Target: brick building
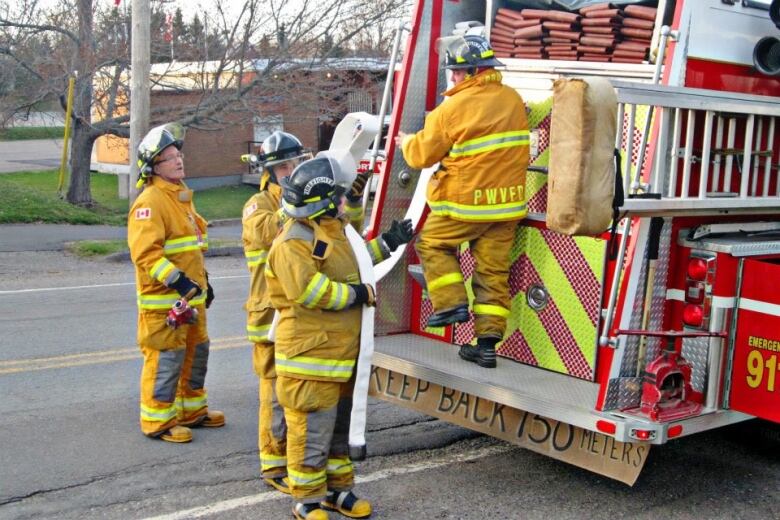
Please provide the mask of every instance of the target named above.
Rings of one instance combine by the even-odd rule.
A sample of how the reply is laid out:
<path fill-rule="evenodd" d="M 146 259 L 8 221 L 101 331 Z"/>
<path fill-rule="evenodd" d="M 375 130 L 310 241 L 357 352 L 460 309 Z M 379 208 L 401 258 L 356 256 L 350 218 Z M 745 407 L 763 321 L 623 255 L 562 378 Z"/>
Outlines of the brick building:
<path fill-rule="evenodd" d="M 345 114 L 357 111 L 378 112 L 388 64 L 387 59 L 340 58 L 314 64 L 302 60 L 268 71 L 268 60 L 256 60 L 244 69 L 245 82 L 258 73 L 268 75 L 259 86 L 243 97 L 241 103 L 232 102 L 212 120 L 188 130 L 183 150 L 189 186 L 198 189 L 252 180 L 246 165 L 240 162 L 240 155 L 252 151 L 269 134 L 275 130 L 291 132 L 300 138 L 306 147 L 315 152 L 328 147 L 334 128 Z M 200 83 L 208 64 L 162 64 L 153 66 L 152 75 L 156 80 L 151 92 L 151 108 L 179 106 L 188 109 L 196 108 L 204 97 Z M 104 135 L 95 142 L 92 166 L 94 170 L 123 174 L 128 173 L 128 140 Z"/>

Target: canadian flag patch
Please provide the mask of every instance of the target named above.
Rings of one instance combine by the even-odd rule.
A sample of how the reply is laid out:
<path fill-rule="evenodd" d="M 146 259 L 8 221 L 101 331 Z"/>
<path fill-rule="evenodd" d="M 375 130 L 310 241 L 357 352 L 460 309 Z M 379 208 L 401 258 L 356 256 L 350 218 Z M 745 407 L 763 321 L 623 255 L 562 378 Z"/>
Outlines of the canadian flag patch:
<path fill-rule="evenodd" d="M 249 216 L 254 213 L 257 209 L 258 208 L 257 203 L 253 203 L 249 205 L 244 209 L 244 218 L 248 217 Z"/>
<path fill-rule="evenodd" d="M 150 219 L 151 215 L 151 208 L 140 208 L 135 210 L 135 219 L 138 220 L 143 220 Z"/>

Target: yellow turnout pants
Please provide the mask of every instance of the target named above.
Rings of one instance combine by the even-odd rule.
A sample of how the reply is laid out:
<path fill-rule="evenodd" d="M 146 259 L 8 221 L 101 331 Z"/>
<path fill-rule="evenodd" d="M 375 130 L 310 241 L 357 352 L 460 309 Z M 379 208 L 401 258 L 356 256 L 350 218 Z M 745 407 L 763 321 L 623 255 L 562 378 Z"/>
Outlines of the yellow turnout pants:
<path fill-rule="evenodd" d="M 181 422 L 189 422 L 207 414 L 207 392 L 204 386 L 206 374 L 210 343 L 207 331 L 205 306 L 201 305 L 195 307 L 199 315 L 197 323 L 190 325 L 184 325 L 174 330 L 165 324 L 166 313 L 143 311 L 139 313 L 137 339 L 144 359 L 140 383 L 140 423 L 142 432 L 149 436 L 156 436 Z"/>
<path fill-rule="evenodd" d="M 353 466 L 349 456 L 348 439 L 353 383 L 349 382 L 341 383 L 306 380 L 277 376 L 277 390 L 279 401 L 283 407 L 287 424 L 287 462 L 288 478 L 292 496 L 297 502 L 308 503 L 319 502 L 326 497 L 327 491 L 347 491 L 352 488 L 354 480 Z"/>
<path fill-rule="evenodd" d="M 253 364 L 255 372 L 259 380 L 258 440 L 259 454 L 261 473 L 264 478 L 282 477 L 287 475 L 286 440 L 287 430 L 283 409 L 277 399 L 275 386 L 276 376 L 274 365 L 274 348 L 272 343 L 259 343 L 254 343 L 253 354 Z"/>
<path fill-rule="evenodd" d="M 503 337 L 510 311 L 508 280 L 510 264 L 510 253 L 518 221 L 500 222 L 464 222 L 430 213 L 427 218 L 417 242 L 416 249 L 421 259 L 429 297 L 436 312 L 468 304 L 468 298 L 456 252 L 463 242 L 468 242 L 475 264 L 472 285 L 474 296 L 475 333 L 477 337 Z"/>

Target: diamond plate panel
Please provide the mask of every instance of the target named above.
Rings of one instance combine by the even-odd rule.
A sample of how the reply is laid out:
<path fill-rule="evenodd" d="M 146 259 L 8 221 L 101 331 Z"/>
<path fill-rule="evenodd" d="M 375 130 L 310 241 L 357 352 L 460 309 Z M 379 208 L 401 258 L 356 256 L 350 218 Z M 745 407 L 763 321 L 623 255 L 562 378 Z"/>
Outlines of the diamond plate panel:
<path fill-rule="evenodd" d="M 693 368 L 691 378 L 692 390 L 703 393 L 706 388 L 706 384 L 707 374 L 706 376 L 709 338 L 683 338 L 682 356 L 692 364 Z"/>
<path fill-rule="evenodd" d="M 637 375 L 637 367 L 638 353 L 641 337 L 637 336 L 627 336 L 624 345 L 621 368 L 619 373 L 621 377 L 632 377 Z M 632 304 L 632 311 L 631 318 L 629 322 L 629 329 L 641 329 L 642 314 L 642 310 L 644 299 L 644 290 L 638 290 L 635 298 Z M 646 261 L 642 258 L 638 283 L 639 289 L 644 287 L 647 274 Z"/>
<path fill-rule="evenodd" d="M 608 383 L 607 392 L 605 397 L 604 408 L 606 410 L 614 410 L 619 408 L 619 401 L 620 379 L 618 378 L 616 379 L 610 379 Z"/>
<path fill-rule="evenodd" d="M 620 388 L 618 402 L 618 409 L 622 410 L 639 407 L 641 402 L 642 379 L 639 377 L 626 377 L 620 379 Z"/>
<path fill-rule="evenodd" d="M 661 330 L 663 326 L 664 311 L 666 302 L 666 296 L 669 268 L 670 253 L 672 246 L 672 218 L 665 218 L 660 237 L 659 250 L 659 257 L 656 266 L 656 270 L 651 303 L 650 317 L 648 326 L 650 330 Z M 654 360 L 660 353 L 663 348 L 664 342 L 662 338 L 648 338 L 645 361 L 645 365 L 650 361 Z"/>
<path fill-rule="evenodd" d="M 622 377 L 609 380 L 604 410 L 624 410 L 639 407 L 641 399 L 641 391 L 642 379 L 638 377 Z"/>
<path fill-rule="evenodd" d="M 663 327 L 664 310 L 665 306 L 670 252 L 672 245 L 672 226 L 671 219 L 666 218 L 661 231 L 659 246 L 659 256 L 656 266 L 656 271 L 652 291 L 650 313 L 646 330 L 659 330 Z M 626 345 L 621 366 L 620 375 L 625 377 L 637 375 L 638 357 L 640 337 L 636 336 L 629 336 L 626 341 Z M 630 322 L 630 329 L 641 329 L 644 303 L 644 290 L 639 290 L 632 307 L 632 316 Z M 646 356 L 641 366 L 645 366 L 659 355 L 663 347 L 663 338 L 646 338 Z M 646 282 L 647 274 L 647 262 L 645 257 L 642 261 L 639 278 L 639 287 L 643 288 Z"/>

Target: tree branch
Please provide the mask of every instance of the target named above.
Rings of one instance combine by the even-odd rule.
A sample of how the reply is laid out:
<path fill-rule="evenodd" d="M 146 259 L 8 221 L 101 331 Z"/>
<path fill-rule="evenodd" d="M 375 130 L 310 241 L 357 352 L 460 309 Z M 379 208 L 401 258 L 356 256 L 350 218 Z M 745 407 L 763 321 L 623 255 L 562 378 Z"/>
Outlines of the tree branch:
<path fill-rule="evenodd" d="M 23 29 L 33 29 L 35 33 L 46 32 L 55 32 L 64 35 L 73 41 L 77 45 L 81 44 L 77 35 L 68 30 L 58 26 L 46 24 L 31 24 L 16 22 L 6 19 L 0 18 L 0 27 L 9 27 Z"/>

